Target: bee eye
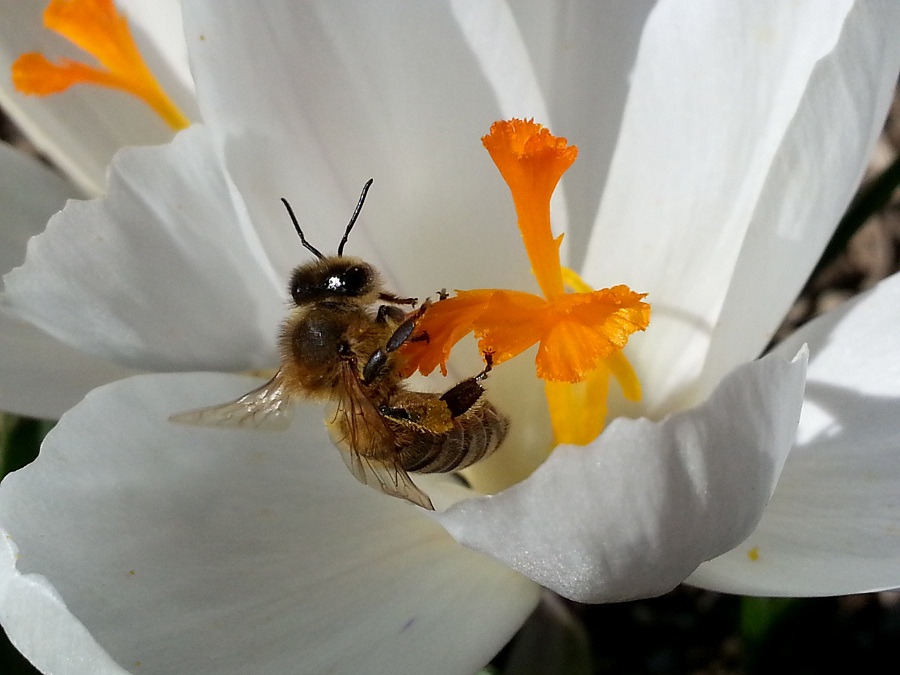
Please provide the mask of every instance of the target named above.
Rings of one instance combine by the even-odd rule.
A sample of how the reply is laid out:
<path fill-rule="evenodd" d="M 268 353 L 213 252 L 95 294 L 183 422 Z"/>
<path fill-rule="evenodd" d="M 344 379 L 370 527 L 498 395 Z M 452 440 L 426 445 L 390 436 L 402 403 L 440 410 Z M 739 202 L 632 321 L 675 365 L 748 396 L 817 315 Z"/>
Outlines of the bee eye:
<path fill-rule="evenodd" d="M 346 270 L 341 276 L 341 282 L 342 290 L 346 295 L 353 296 L 359 296 L 364 295 L 370 291 L 372 286 L 372 275 L 370 270 L 367 266 L 359 265 L 354 265 Z"/>
<path fill-rule="evenodd" d="M 304 284 L 292 283 L 290 290 L 290 294 L 295 305 L 301 305 L 312 300 L 317 294 Z"/>
<path fill-rule="evenodd" d="M 310 278 L 310 274 L 308 270 L 304 268 L 299 268 L 294 272 L 289 285 L 289 291 L 293 301 L 297 306 L 314 301 L 319 294 L 316 290 L 316 284 L 314 280 Z"/>

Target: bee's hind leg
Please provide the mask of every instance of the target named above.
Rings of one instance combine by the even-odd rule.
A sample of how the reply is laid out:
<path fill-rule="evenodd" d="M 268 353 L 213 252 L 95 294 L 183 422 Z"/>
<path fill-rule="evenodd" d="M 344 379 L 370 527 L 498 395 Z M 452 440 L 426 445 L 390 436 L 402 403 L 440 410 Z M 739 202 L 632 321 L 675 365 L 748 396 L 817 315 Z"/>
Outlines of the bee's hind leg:
<path fill-rule="evenodd" d="M 485 364 L 484 369 L 478 374 L 472 378 L 478 381 L 482 381 L 487 378 L 488 373 L 491 372 L 493 365 L 493 351 L 484 351 L 482 354 Z"/>
<path fill-rule="evenodd" d="M 491 352 L 484 352 L 485 368 L 479 373 L 474 376 L 464 380 L 445 392 L 440 398 L 447 406 L 453 418 L 458 417 L 468 411 L 477 403 L 484 393 L 484 389 L 480 384 L 491 370 L 493 365 L 493 356 Z"/>

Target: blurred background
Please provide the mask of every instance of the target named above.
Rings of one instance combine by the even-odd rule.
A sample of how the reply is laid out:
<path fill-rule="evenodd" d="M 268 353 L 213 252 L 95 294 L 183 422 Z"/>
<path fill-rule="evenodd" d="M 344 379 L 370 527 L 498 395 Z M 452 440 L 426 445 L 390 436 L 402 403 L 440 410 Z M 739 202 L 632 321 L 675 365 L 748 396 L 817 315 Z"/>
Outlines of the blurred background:
<path fill-rule="evenodd" d="M 484 672 L 499 675 L 550 672 L 580 674 L 722 674 L 787 672 L 796 674 L 833 672 L 896 673 L 900 645 L 900 591 L 830 598 L 800 599 L 744 598 L 682 587 L 662 597 L 637 602 L 594 606 L 579 605 L 548 595 L 533 618 Z M 900 269 L 900 149 L 900 96 L 895 95 L 893 108 L 871 159 L 868 175 L 818 267 L 776 335 L 776 342 L 810 319 L 870 287 Z M 22 467 L 36 457 L 42 437 L 52 428 L 52 422 L 15 417 L 0 413 L 0 476 Z M 0 638 L 0 675 L 15 675 L 38 673 L 8 642 L 4 633 Z M 0 111 L 0 138 L 26 151 L 34 151 Z M 560 667 L 551 671 L 533 668 L 537 652 Z"/>

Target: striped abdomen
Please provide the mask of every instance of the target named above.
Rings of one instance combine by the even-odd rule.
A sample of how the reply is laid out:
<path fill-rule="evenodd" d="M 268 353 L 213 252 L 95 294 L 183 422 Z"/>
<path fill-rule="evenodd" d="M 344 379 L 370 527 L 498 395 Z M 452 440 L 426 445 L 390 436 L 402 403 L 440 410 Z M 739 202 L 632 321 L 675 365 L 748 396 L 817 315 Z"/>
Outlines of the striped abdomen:
<path fill-rule="evenodd" d="M 396 436 L 396 447 L 399 454 L 399 463 L 405 471 L 424 473 L 442 473 L 458 471 L 471 465 L 494 452 L 506 437 L 510 421 L 488 402 L 482 399 L 462 414 L 452 419 L 452 426 L 447 431 L 435 433 L 417 425 L 389 423 Z"/>

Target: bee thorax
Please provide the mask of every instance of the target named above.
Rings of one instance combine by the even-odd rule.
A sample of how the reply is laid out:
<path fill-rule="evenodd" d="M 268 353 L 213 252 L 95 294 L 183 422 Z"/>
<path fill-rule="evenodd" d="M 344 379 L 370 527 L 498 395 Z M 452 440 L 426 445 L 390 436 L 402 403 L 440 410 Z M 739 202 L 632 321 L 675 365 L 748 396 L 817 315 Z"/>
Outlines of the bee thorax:
<path fill-rule="evenodd" d="M 300 310 L 287 320 L 283 327 L 280 342 L 283 368 L 288 369 L 296 382 L 310 393 L 315 393 L 322 388 L 333 388 L 339 384 L 341 372 L 341 359 L 344 352 L 349 350 L 347 330 L 349 325 L 341 310 L 320 306 L 314 306 L 309 309 Z"/>

